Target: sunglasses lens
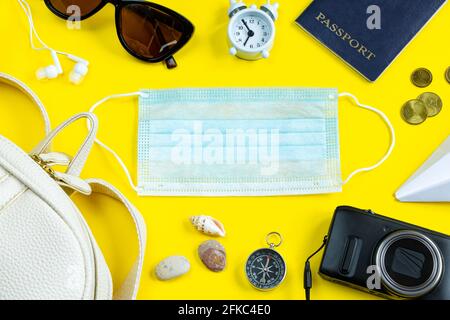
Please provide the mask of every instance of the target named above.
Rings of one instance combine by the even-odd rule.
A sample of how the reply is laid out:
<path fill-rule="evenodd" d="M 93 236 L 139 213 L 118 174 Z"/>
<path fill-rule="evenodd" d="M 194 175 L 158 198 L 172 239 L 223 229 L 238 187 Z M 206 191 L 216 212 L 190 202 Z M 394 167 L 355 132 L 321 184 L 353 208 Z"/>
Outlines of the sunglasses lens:
<path fill-rule="evenodd" d="M 138 4 L 130 4 L 123 7 L 120 16 L 120 24 L 122 37 L 129 49 L 139 56 L 151 59 L 156 59 L 161 57 L 172 49 L 181 39 L 186 27 L 184 22 L 177 17 L 159 10 L 148 5 Z"/>
<path fill-rule="evenodd" d="M 97 8 L 102 2 L 102 0 L 48 0 L 53 8 L 63 15 L 69 16 L 73 14 L 78 12 L 81 17 L 86 16 Z"/>

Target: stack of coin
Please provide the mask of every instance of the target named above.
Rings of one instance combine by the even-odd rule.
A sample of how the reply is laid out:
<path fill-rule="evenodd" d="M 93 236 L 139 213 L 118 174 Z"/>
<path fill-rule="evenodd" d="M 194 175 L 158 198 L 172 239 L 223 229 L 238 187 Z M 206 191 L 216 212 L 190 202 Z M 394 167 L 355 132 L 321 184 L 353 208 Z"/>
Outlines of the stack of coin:
<path fill-rule="evenodd" d="M 402 117 L 407 123 L 416 125 L 424 122 L 427 118 L 435 116 L 441 112 L 443 104 L 441 99 L 437 94 L 430 92 L 425 92 L 415 99 L 409 101 L 404 104 L 401 110 Z M 412 73 L 410 78 L 412 83 L 419 88 L 424 88 L 429 86 L 433 80 L 433 76 L 430 70 L 423 68 L 418 68 Z M 450 67 L 446 70 L 445 77 L 450 84 Z"/>
<path fill-rule="evenodd" d="M 429 117 L 433 117 L 440 113 L 442 109 L 443 104 L 441 98 L 437 94 L 430 92 L 425 92 L 416 99 L 411 100 L 405 103 L 401 109 L 401 113 L 402 117 L 407 123 L 415 125 L 422 123 Z"/>

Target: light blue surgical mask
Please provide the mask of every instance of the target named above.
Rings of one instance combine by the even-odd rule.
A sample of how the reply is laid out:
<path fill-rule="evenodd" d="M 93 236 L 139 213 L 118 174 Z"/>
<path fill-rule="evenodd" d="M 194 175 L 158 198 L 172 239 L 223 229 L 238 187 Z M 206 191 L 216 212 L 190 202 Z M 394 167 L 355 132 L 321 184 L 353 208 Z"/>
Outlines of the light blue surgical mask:
<path fill-rule="evenodd" d="M 342 191 L 342 185 L 357 173 L 374 169 L 386 160 L 392 151 L 395 143 L 394 131 L 388 119 L 381 111 L 359 103 L 355 97 L 349 94 L 338 94 L 337 89 L 277 88 L 266 88 L 244 89 L 225 88 L 221 89 L 192 89 L 146 90 L 139 93 L 138 156 L 138 184 L 134 187 L 139 195 L 190 196 L 249 196 L 315 194 Z M 344 183 L 341 177 L 338 122 L 338 99 L 341 95 L 350 97 L 360 106 L 378 113 L 386 122 L 391 130 L 392 142 L 387 154 L 374 166 L 355 170 Z M 124 164 L 113 150 L 98 141 L 116 156 L 125 170 Z M 127 171 L 129 181 L 133 185 L 131 177 Z"/>

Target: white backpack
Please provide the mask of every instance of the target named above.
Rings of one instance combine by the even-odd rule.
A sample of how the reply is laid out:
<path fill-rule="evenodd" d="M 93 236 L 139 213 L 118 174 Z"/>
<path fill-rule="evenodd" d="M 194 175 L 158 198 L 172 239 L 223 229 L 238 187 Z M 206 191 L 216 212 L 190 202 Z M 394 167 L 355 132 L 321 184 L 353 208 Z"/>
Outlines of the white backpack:
<path fill-rule="evenodd" d="M 29 155 L 0 134 L 0 299 L 135 299 L 138 289 L 141 275 L 146 241 L 146 228 L 143 218 L 130 202 L 115 188 L 106 182 L 99 179 L 82 180 L 79 176 L 93 144 L 98 126 L 96 117 L 90 113 L 83 113 L 75 116 L 50 132 L 49 118 L 44 107 L 38 98 L 26 85 L 10 76 L 0 73 L 0 81 L 18 87 L 30 97 L 40 109 L 45 122 L 47 136 Z M 97 192 L 110 196 L 123 203 L 129 211 L 136 226 L 139 244 L 139 253 L 135 264 L 123 285 L 113 293 L 112 277 L 103 256 L 84 218 L 69 196 L 74 190 L 86 194 Z M 87 119 L 92 123 L 89 134 L 76 156 L 70 159 L 63 153 L 50 152 L 50 145 L 55 136 L 64 128 L 79 119 Z M 63 173 L 55 172 L 51 166 L 56 164 L 67 164 L 67 171 Z"/>

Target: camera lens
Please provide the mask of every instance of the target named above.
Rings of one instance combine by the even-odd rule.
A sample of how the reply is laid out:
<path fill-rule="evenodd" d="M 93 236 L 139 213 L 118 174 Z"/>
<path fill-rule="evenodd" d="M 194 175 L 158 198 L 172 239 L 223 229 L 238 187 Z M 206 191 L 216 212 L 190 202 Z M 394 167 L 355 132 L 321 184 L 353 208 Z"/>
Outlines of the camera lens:
<path fill-rule="evenodd" d="M 392 233 L 382 240 L 376 252 L 375 260 L 378 272 L 383 284 L 389 291 L 398 296 L 405 298 L 416 298 L 424 295 L 428 293 L 436 287 L 440 280 L 443 272 L 443 258 L 436 244 L 430 239 L 418 231 L 400 230 Z"/>

